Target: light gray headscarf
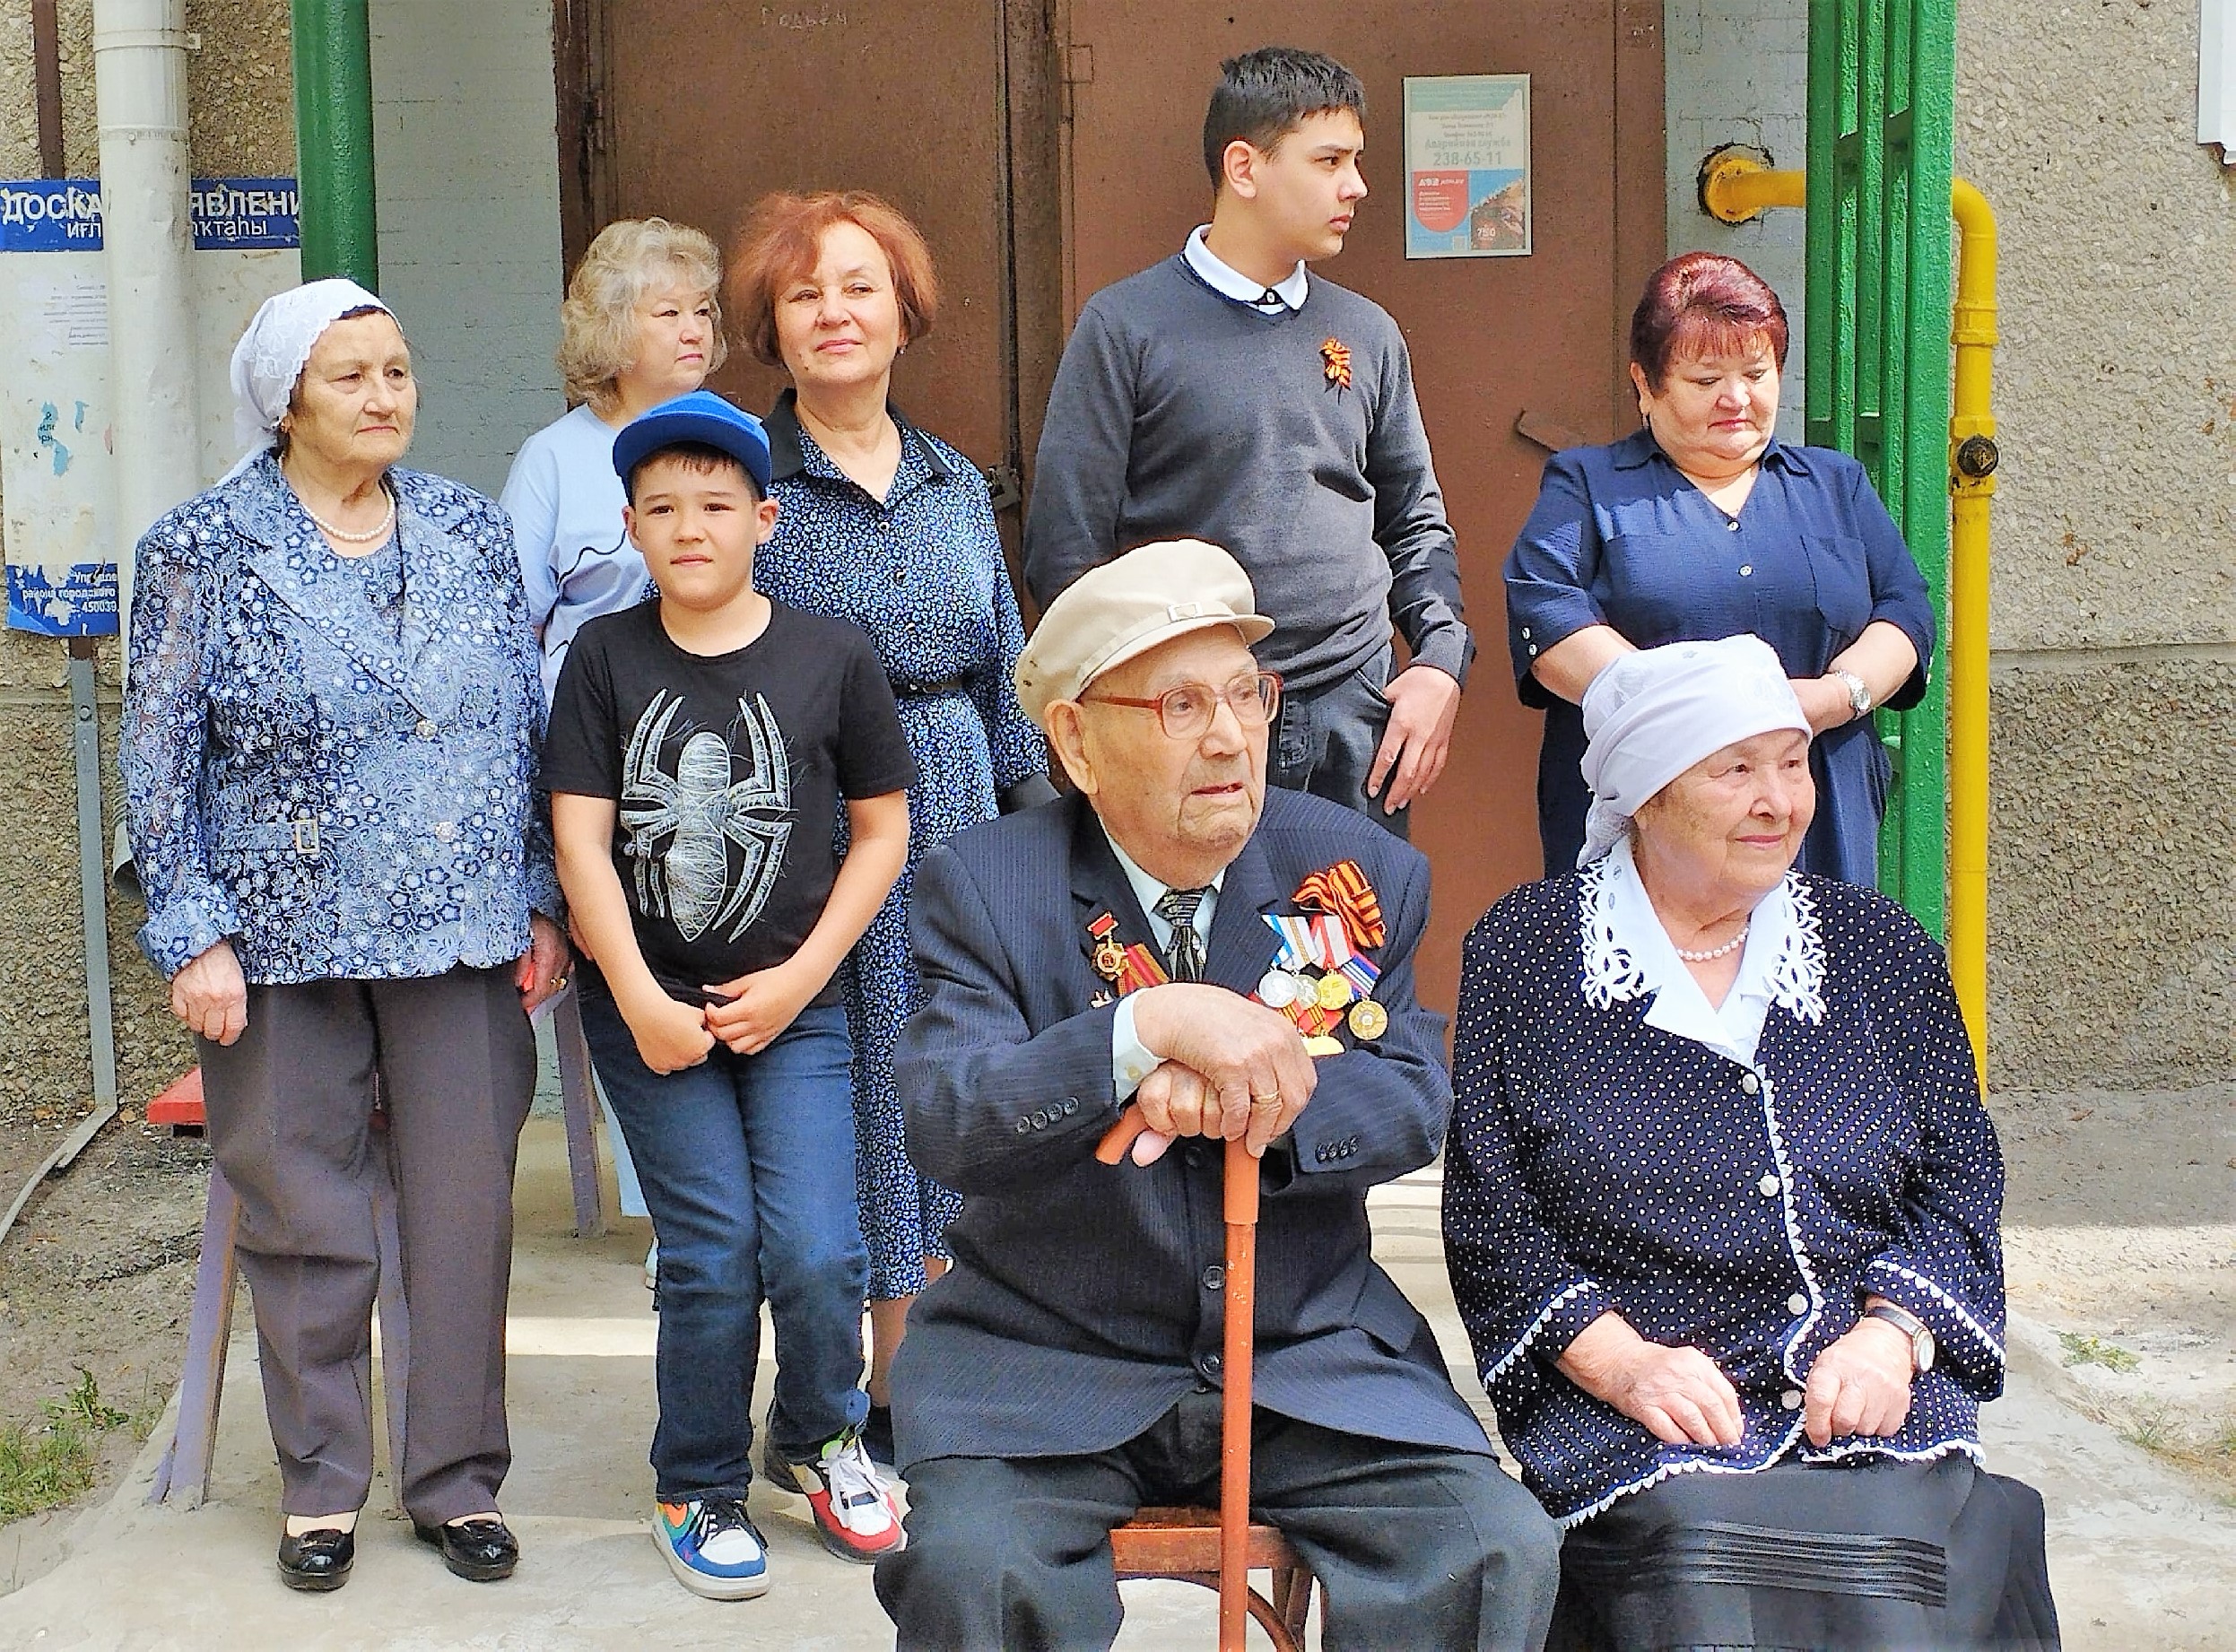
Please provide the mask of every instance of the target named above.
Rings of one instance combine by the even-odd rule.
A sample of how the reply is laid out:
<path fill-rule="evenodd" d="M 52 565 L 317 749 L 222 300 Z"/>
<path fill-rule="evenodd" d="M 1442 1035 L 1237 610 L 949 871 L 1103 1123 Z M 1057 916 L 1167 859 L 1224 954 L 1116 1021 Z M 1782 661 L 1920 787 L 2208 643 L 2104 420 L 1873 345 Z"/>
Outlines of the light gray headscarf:
<path fill-rule="evenodd" d="M 1579 867 L 1602 857 L 1623 838 L 1639 807 L 1691 767 L 1725 746 L 1774 730 L 1793 728 L 1807 735 L 1811 729 L 1774 649 L 1752 634 L 1710 641 L 1682 642 L 1624 654 L 1603 668 L 1591 683 L 1581 704 L 1588 746 L 1580 766 L 1592 796 Z"/>
<path fill-rule="evenodd" d="M 233 433 L 243 452 L 227 474 L 238 475 L 272 447 L 297 382 L 318 340 L 334 322 L 354 309 L 373 309 L 394 315 L 378 297 L 350 279 L 336 277 L 310 282 L 271 297 L 261 305 L 231 356 L 231 382 L 235 400 Z"/>

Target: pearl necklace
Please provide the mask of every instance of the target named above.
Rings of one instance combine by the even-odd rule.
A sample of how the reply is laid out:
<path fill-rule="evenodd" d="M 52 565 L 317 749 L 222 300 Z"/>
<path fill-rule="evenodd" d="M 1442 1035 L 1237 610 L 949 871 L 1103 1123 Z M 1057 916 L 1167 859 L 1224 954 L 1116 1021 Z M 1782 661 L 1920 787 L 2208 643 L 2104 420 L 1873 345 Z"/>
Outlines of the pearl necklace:
<path fill-rule="evenodd" d="M 1711 961 L 1728 955 L 1741 947 L 1746 941 L 1751 925 L 1743 925 L 1741 930 L 1729 942 L 1712 949 L 1696 951 L 1675 947 L 1677 957 L 1689 963 Z"/>
<path fill-rule="evenodd" d="M 387 497 L 387 509 L 381 521 L 372 529 L 361 532 L 352 532 L 327 522 L 311 510 L 298 493 L 298 502 L 306 516 L 328 538 L 353 544 L 370 543 L 386 538 L 395 524 L 397 509 L 396 496 L 383 486 Z"/>

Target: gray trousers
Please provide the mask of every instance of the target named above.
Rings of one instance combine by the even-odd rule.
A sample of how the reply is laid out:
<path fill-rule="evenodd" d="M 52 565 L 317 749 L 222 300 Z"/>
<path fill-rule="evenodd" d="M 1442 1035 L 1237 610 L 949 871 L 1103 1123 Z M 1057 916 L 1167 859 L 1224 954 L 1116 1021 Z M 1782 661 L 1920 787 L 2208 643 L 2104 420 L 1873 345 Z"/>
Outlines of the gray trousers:
<path fill-rule="evenodd" d="M 324 1516 L 360 1509 L 371 1481 L 370 1326 L 378 1278 L 374 1196 L 382 1151 L 391 1157 L 411 1343 L 401 1499 L 413 1518 L 429 1525 L 492 1509 L 511 1459 L 505 1416 L 504 1321 L 511 1252 L 511 1192 L 518 1135 L 531 1103 L 537 1067 L 532 1034 L 508 969 L 457 969 L 437 978 L 249 987 L 248 1030 L 229 1048 L 199 1039 L 212 1151 L 242 1207 L 236 1252 L 252 1294 L 267 1413 L 282 1471 L 284 1513 Z M 386 1143 L 370 1130 L 376 1093 L 387 1117 Z"/>
<path fill-rule="evenodd" d="M 1284 1418 L 1258 1408 L 1253 1414 L 1251 1515 L 1282 1529 L 1325 1588 L 1322 1645 L 1333 1652 L 1534 1652 L 1544 1643 L 1559 1585 L 1560 1533 L 1540 1506 L 1489 1456 L 1375 1440 Z M 938 1457 L 910 1465 L 907 1547 L 877 1561 L 875 1592 L 896 1629 L 899 1652 L 1100 1652 L 1112 1645 L 1123 1621 L 1109 1534 L 1145 1505 L 1216 1502 L 1222 1396 L 1208 1390 L 1187 1396 L 1136 1439 L 1109 1451 L 1074 1456 L 1013 1459 Z"/>

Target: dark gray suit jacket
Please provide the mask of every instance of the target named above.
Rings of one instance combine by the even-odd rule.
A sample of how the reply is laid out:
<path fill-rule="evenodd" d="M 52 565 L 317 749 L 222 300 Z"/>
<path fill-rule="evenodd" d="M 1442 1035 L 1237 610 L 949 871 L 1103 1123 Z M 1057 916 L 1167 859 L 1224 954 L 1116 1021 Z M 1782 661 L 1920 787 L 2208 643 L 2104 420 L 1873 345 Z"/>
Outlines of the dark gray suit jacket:
<path fill-rule="evenodd" d="M 1221 1154 L 1216 1143 L 1181 1143 L 1152 1167 L 1101 1165 L 1092 1153 L 1118 1114 L 1110 1058 L 1114 1005 L 1091 1005 L 1107 986 L 1092 970 L 1088 924 L 1102 911 L 1116 915 L 1121 941 L 1155 941 L 1091 808 L 1071 797 L 968 830 L 921 863 L 911 898 L 911 932 L 927 1001 L 904 1029 L 895 1057 L 911 1156 L 922 1171 L 963 1194 L 964 1212 L 947 1232 L 956 1265 L 917 1301 L 892 1379 L 901 1466 L 931 1457 L 1074 1455 L 1107 1449 L 1137 1436 L 1200 1380 L 1216 1383 L 1222 1335 Z M 1318 1062 L 1319 1087 L 1293 1129 L 1264 1160 L 1257 1258 L 1255 1402 L 1280 1414 L 1368 1437 L 1485 1453 L 1489 1442 L 1449 1380 L 1431 1327 L 1370 1256 L 1367 1189 L 1427 1164 L 1440 1149 L 1452 1105 L 1439 1016 L 1415 1002 L 1413 960 L 1427 917 L 1429 869 L 1421 854 L 1357 813 L 1310 796 L 1269 789 L 1260 827 L 1226 874 L 1207 943 L 1207 979 L 1249 994 L 1277 950 L 1263 913 L 1298 910 L 1288 899 L 1303 877 L 1346 857 L 1357 861 L 1380 897 L 1388 928 L 1376 996 L 1390 1013 L 1385 1036 Z"/>

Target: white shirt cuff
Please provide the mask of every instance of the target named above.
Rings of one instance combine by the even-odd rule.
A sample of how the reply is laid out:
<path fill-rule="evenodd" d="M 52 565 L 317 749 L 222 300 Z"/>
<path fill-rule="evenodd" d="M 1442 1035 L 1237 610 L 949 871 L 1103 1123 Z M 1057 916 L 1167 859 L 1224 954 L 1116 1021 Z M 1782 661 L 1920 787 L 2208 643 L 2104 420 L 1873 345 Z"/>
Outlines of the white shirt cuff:
<path fill-rule="evenodd" d="M 1162 1059 L 1140 1042 L 1135 1028 L 1135 1000 L 1129 996 L 1119 1000 L 1113 1021 L 1112 1039 L 1112 1068 L 1116 1099 L 1122 1106 Z"/>

